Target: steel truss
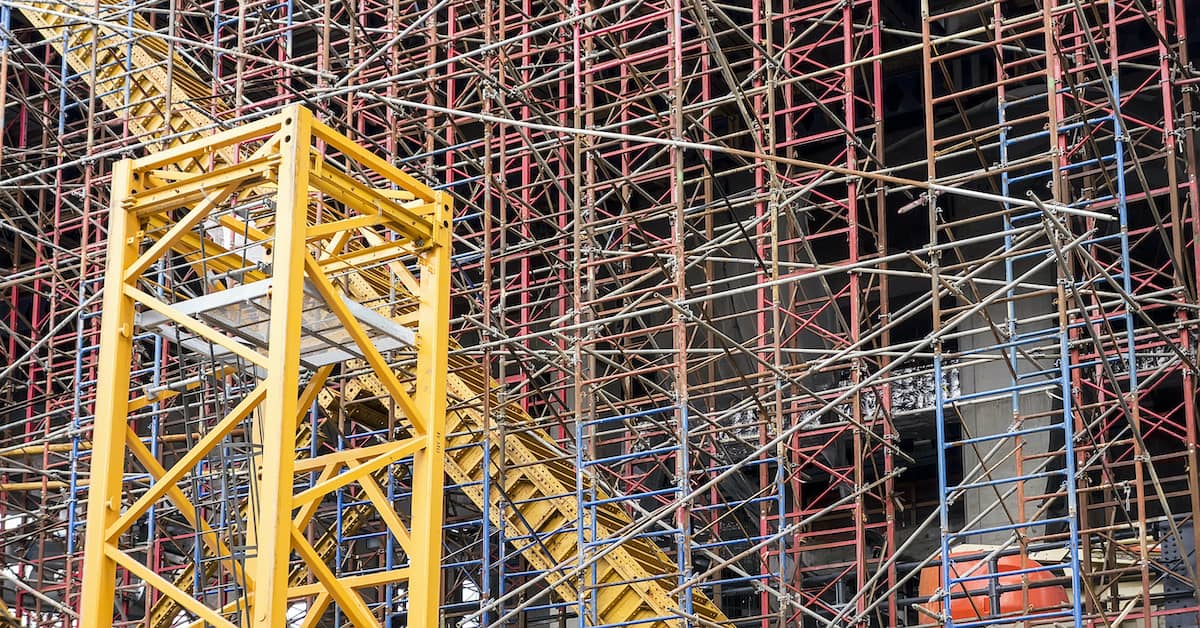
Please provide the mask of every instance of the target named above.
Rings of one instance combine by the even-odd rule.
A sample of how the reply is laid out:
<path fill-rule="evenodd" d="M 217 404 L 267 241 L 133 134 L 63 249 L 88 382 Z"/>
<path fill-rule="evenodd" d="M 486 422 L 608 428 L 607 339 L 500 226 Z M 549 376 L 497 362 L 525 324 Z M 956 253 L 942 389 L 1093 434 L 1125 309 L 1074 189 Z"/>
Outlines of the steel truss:
<path fill-rule="evenodd" d="M 310 625 L 334 602 L 356 627 L 379 623 L 356 588 L 407 580 L 407 614 L 415 625 L 433 625 L 438 612 L 445 438 L 445 401 L 449 308 L 449 220 L 452 202 L 318 122 L 304 108 L 290 107 L 268 119 L 114 165 L 99 354 L 99 368 L 83 570 L 83 625 L 111 626 L 118 567 L 212 626 L 279 626 L 296 600 L 305 601 Z M 296 433 L 333 369 L 350 358 L 366 361 L 410 424 L 407 437 L 391 435 L 373 446 L 363 442 L 297 460 L 297 451 L 312 450 Z M 408 559 L 407 565 L 353 578 L 337 577 L 303 531 L 335 490 L 357 483 Z M 131 533 L 155 503 L 168 499 L 204 547 L 205 560 L 217 562 L 238 586 L 213 608 L 208 597 L 181 590 L 134 554 L 143 534 Z M 150 445 L 166 411 L 161 402 L 199 383 L 225 389 L 228 412 L 201 419 L 188 449 L 156 454 Z M 412 302 L 386 304 L 406 311 L 412 327 L 402 326 L 344 297 L 345 271 L 369 259 L 394 263 L 414 296 Z M 151 389 L 131 390 L 137 379 L 133 356 L 140 334 L 156 331 L 197 352 L 199 360 L 186 359 Z M 209 482 L 213 464 L 247 477 L 252 507 L 244 521 L 200 503 L 196 485 Z M 411 514 L 403 522 L 372 472 L 411 457 Z M 379 346 L 411 352 L 412 392 L 400 381 Z M 214 244 L 193 246 L 214 228 L 242 235 L 241 245 L 221 252 Z M 188 261 L 184 267 L 147 273 L 172 250 Z M 292 586 L 293 551 L 316 582 Z M 197 275 L 190 287 L 162 279 L 189 270 Z M 179 536 L 181 525 L 161 522 L 156 532 Z M 360 247 L 364 229 L 384 243 Z M 248 159 L 234 163 L 228 155 L 246 146 Z M 220 164 L 198 173 L 195 162 Z M 241 447 L 243 456 L 222 451 Z"/>

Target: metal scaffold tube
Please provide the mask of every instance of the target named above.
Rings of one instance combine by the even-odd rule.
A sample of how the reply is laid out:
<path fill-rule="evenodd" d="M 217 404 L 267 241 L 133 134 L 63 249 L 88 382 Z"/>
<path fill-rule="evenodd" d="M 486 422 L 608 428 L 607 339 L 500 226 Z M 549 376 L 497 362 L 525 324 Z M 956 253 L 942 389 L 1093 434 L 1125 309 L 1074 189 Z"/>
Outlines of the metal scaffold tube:
<path fill-rule="evenodd" d="M 213 625 L 880 627 L 1024 625 L 1184 627 L 1200 623 L 1195 355 L 1200 313 L 1194 42 L 1199 10 L 1184 0 L 782 1 L 307 0 L 0 2 L 0 498 L 0 626 Z"/>

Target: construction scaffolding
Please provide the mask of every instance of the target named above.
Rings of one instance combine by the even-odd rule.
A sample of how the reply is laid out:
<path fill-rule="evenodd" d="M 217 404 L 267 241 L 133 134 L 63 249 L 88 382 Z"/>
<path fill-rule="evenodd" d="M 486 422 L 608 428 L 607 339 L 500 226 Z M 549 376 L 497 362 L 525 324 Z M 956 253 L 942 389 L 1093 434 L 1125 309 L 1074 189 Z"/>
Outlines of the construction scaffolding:
<path fill-rule="evenodd" d="M 440 619 L 448 626 L 1193 626 L 1200 623 L 1196 366 L 1199 181 L 1194 100 L 1200 7 L 1183 0 L 819 0 L 547 2 L 528 0 L 311 2 L 296 0 L 47 3 L 0 0 L 0 444 L 0 625 L 75 626 L 96 609 L 82 606 L 88 499 L 102 467 L 122 474 L 124 507 L 146 508 L 115 540 L 128 560 L 117 569 L 113 625 L 162 627 L 251 620 L 241 600 L 263 548 L 244 525 L 261 497 L 251 476 L 267 455 L 253 421 L 222 422 L 255 387 L 254 358 L 145 314 L 131 339 L 130 424 L 149 456 L 93 459 L 97 406 L 114 392 L 100 380 L 101 298 L 116 163 L 177 150 L 303 105 L 321 122 L 454 203 Z M 301 513 L 304 562 L 324 564 L 363 604 L 320 597 L 327 573 L 293 569 L 286 587 L 299 595 L 275 625 L 424 625 L 406 583 L 393 576 L 414 558 L 398 530 L 414 525 L 420 491 L 412 459 L 392 460 L 349 484 L 318 463 L 407 439 L 415 428 L 393 389 L 413 380 L 414 353 L 379 336 L 379 366 L 342 347 L 337 368 L 310 355 L 293 387 L 303 413 L 295 433 L 296 493 L 331 488 Z M 271 271 L 261 249 L 273 196 L 248 184 L 215 223 L 185 222 L 190 204 L 134 233 L 148 247 L 171 234 L 178 245 L 140 269 L 144 296 L 173 304 L 213 297 Z M 412 264 L 390 253 L 391 241 L 361 233 L 334 264 L 341 287 L 380 331 L 415 325 Z M 262 157 L 248 143 L 170 165 L 166 189 L 202 172 L 251 172 Z M 194 510 L 154 496 L 154 465 L 170 469 L 218 426 L 228 429 L 178 487 Z M 347 173 L 330 186 L 379 180 L 335 155 L 346 150 L 319 140 L 312 150 Z M 164 582 L 200 602 L 209 612 L 162 594 Z"/>

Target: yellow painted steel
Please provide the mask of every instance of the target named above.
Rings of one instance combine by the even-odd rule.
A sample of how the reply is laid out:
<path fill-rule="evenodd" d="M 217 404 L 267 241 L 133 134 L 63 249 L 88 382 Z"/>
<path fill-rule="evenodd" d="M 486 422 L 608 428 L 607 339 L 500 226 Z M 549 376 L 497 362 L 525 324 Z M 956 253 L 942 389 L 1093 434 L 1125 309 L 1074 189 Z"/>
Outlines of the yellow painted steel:
<path fill-rule="evenodd" d="M 0 628 L 15 628 L 21 625 L 14 616 L 9 608 L 4 601 L 0 598 Z"/>
<path fill-rule="evenodd" d="M 501 447 L 509 463 L 505 476 L 494 480 L 492 494 L 484 495 L 480 480 L 495 469 L 484 469 L 482 447 L 462 447 L 478 441 L 485 423 L 478 407 L 466 406 L 449 413 L 444 434 L 454 434 L 442 462 L 446 472 L 480 508 L 486 507 L 494 523 L 544 535 L 540 543 L 518 548 L 537 569 L 548 570 L 578 563 L 579 551 L 574 533 L 552 533 L 579 516 L 573 488 L 578 473 L 591 488 L 591 475 L 574 468 L 569 457 L 543 432 L 524 428 L 532 421 L 516 405 L 501 404 L 495 390 L 487 390 L 482 369 L 465 358 L 451 357 L 446 372 L 446 390 L 452 401 L 478 400 L 488 393 L 494 408 L 502 408 L 506 422 L 518 428 L 504 435 L 494 431 L 483 435 L 496 460 Z M 134 55 L 124 57 L 129 38 L 120 34 L 119 26 L 70 29 L 70 52 L 63 45 L 63 28 L 77 9 L 59 3 L 34 3 L 35 11 L 18 6 L 74 68 L 90 80 L 103 105 L 122 118 L 139 138 L 160 138 L 148 175 L 164 184 L 188 182 L 205 171 L 199 160 L 181 171 L 159 172 L 164 164 L 180 158 L 183 143 L 205 136 L 211 120 L 187 106 L 164 107 L 168 94 L 212 103 L 210 90 L 176 58 L 168 81 L 166 45 L 147 36 L 135 38 Z M 679 576 L 674 562 L 646 538 L 628 541 L 597 561 L 595 583 L 599 605 L 592 610 L 601 622 L 649 626 L 676 624 L 660 618 L 680 615 L 680 599 L 670 593 Z M 383 380 L 372 372 L 345 384 L 340 392 L 324 389 L 317 399 L 328 414 L 343 406 L 352 417 L 368 425 L 383 426 L 387 416 L 375 402 L 354 402 L 360 397 L 389 394 Z M 208 267 L 218 273 L 240 269 L 241 259 L 193 232 L 185 232 L 170 247 L 178 254 L 194 262 L 203 246 Z M 346 275 L 352 296 L 362 302 L 375 302 L 390 289 L 409 295 L 420 289 L 417 280 L 395 263 L 392 271 L 401 281 L 395 286 L 382 285 L 377 274 Z M 342 246 L 318 261 L 330 272 L 343 271 L 359 263 L 387 261 L 396 250 L 378 238 L 370 246 L 384 245 L 382 251 L 366 248 L 342 252 Z M 630 516 L 613 502 L 598 506 L 597 533 L 600 539 L 630 524 Z M 168 595 L 151 607 L 149 624 L 155 628 L 172 627 L 184 606 Z M 351 534 L 372 517 L 377 505 L 370 503 L 347 508 L 340 523 L 344 534 Z M 692 602 L 695 616 L 712 624 L 729 625 L 729 621 L 704 594 L 696 593 Z M 240 162 L 236 149 L 217 148 L 209 155 L 216 168 L 229 168 Z M 330 530 L 313 544 L 316 556 L 328 560 L 334 553 L 336 538 Z M 563 581 L 555 589 L 563 600 L 574 601 L 580 597 L 579 582 Z M 195 577 L 195 564 L 190 564 L 175 578 L 175 588 L 187 591 Z M 300 585 L 304 570 L 293 568 L 288 580 L 292 591 L 310 591 Z M 168 222 L 154 213 L 145 220 L 146 228 L 165 230 Z M 323 609 L 333 600 L 324 590 L 315 596 L 313 609 Z M 391 480 L 383 469 L 368 476 L 373 484 L 384 485 Z M 376 195 L 360 192 L 343 198 L 356 205 Z M 129 103 L 119 89 L 109 89 L 128 80 L 133 86 Z M 303 447 L 312 436 L 303 425 L 294 442 Z M 132 25 L 143 32 L 151 30 L 147 21 L 135 14 Z M 243 140 L 263 130 L 252 125 L 239 131 Z M 435 196 L 413 197 L 432 209 L 437 207 Z M 408 325 L 416 319 L 404 312 L 394 319 Z M 446 403 L 417 395 L 415 404 Z M 254 270 L 245 273 L 246 282 L 265 277 Z M 401 188 L 419 185 L 415 180 L 404 180 Z M 433 509 L 441 492 L 426 503 Z M 216 566 L 206 561 L 205 576 Z M 326 175 L 317 182 L 328 189 Z M 312 616 L 303 625 L 316 625 Z M 378 191 L 384 197 L 395 192 Z"/>
<path fill-rule="evenodd" d="M 92 437 L 91 481 L 88 488 L 87 525 L 85 529 L 85 555 L 81 609 L 97 609 L 92 623 L 97 628 L 110 622 L 114 600 L 117 562 L 109 552 L 108 530 L 120 516 L 130 382 L 130 367 L 135 308 L 133 299 L 124 291 L 126 266 L 137 256 L 136 224 L 123 206 L 133 185 L 131 161 L 121 161 L 114 167 L 112 187 L 102 319 L 101 324 L 95 422 Z"/>
<path fill-rule="evenodd" d="M 335 603 L 356 627 L 380 625 L 356 587 L 380 585 L 382 578 L 339 579 L 328 564 L 327 544 L 312 545 L 301 531 L 331 490 L 357 482 L 364 487 L 381 522 L 405 542 L 410 568 L 389 572 L 396 579 L 409 579 L 408 613 L 414 625 L 435 626 L 438 608 L 445 441 L 446 367 L 448 344 L 451 199 L 422 185 L 314 120 L 308 110 L 295 105 L 261 123 L 205 137 L 140 159 L 120 161 L 114 171 L 99 357 L 101 363 L 85 541 L 82 626 L 97 628 L 111 623 L 118 566 L 198 618 L 215 625 L 282 626 L 300 597 L 317 610 Z M 258 366 L 260 383 L 167 469 L 149 453 L 128 417 L 136 310 L 140 306 Z M 419 209 L 382 195 L 371 213 L 381 218 L 369 226 L 374 234 L 392 233 L 395 248 L 407 253 L 417 269 L 418 287 L 410 306 L 416 310 L 414 394 L 411 398 L 313 254 L 337 253 L 367 226 L 353 220 L 353 207 L 342 206 L 349 215 L 326 217 L 309 209 L 327 195 L 309 181 L 309 169 L 337 170 L 323 155 L 332 149 L 358 175 L 360 188 L 375 174 L 434 204 Z M 262 216 L 261 245 L 270 249 L 268 337 L 265 347 L 248 347 L 169 302 L 171 297 L 154 297 L 137 286 L 158 257 L 182 245 L 184 232 L 205 238 L 197 229 L 227 207 L 221 200 L 239 192 L 271 199 L 274 210 Z M 298 431 L 298 421 L 332 371 L 330 365 L 319 367 L 302 387 L 305 284 L 315 286 L 324 306 L 335 315 L 358 353 L 365 356 L 406 417 L 413 437 L 307 462 L 301 472 L 321 470 L 316 485 L 295 494 L 296 448 L 309 437 Z M 122 545 L 125 532 L 162 498 L 171 500 L 239 585 L 241 599 L 215 610 L 183 588 L 138 565 Z M 244 543 L 255 548 L 244 572 L 183 489 L 203 459 L 234 430 L 252 420 L 257 441 L 255 504 L 249 508 Z M 374 473 L 409 455 L 415 456 L 412 481 L 417 492 L 407 526 L 383 496 Z M 196 166 L 245 141 L 257 141 L 271 168 L 250 177 L 234 166 L 198 172 Z M 123 483 L 127 471 L 148 473 L 155 481 L 147 488 Z M 190 204 L 162 191 L 187 188 L 213 191 L 188 196 Z M 153 176 L 162 167 L 190 171 L 186 180 Z M 301 587 L 291 575 L 299 569 L 317 580 Z M 187 210 L 184 219 L 172 223 L 168 211 Z M 336 179 L 346 184 L 354 178 L 345 171 Z M 245 269 L 258 267 L 254 261 L 242 260 Z M 333 224 L 352 231 L 347 238 Z"/>

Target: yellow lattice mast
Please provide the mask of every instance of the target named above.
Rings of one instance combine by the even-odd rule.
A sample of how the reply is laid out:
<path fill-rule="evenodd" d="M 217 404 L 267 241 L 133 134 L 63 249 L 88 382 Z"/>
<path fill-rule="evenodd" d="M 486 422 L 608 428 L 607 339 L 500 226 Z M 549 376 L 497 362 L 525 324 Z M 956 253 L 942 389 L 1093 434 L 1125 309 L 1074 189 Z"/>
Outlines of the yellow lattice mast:
<path fill-rule="evenodd" d="M 293 106 L 271 118 L 117 165 L 114 171 L 100 344 L 100 368 L 86 534 L 82 607 L 85 627 L 110 625 L 118 565 L 213 626 L 283 626 L 289 606 L 303 600 L 314 622 L 334 602 L 356 627 L 379 625 L 356 588 L 407 580 L 410 625 L 435 626 L 439 597 L 449 305 L 450 201 L 313 119 L 308 110 Z M 250 365 L 258 384 L 167 469 L 153 456 L 128 416 L 140 400 L 130 400 L 134 337 L 142 329 L 177 332 L 213 344 L 216 356 Z M 411 426 L 411 438 L 296 461 L 297 425 L 336 365 L 349 359 L 365 360 Z M 122 546 L 122 537 L 159 499 L 169 499 L 205 543 L 239 585 L 240 597 L 215 610 L 144 566 Z M 332 491 L 357 482 L 409 559 L 409 567 L 365 576 L 337 577 L 303 534 L 309 520 Z M 256 500 L 244 534 L 253 555 L 239 562 L 184 490 L 189 476 L 235 428 L 260 436 L 255 464 Z M 270 252 L 264 261 L 241 260 L 242 281 L 197 297 L 155 296 L 144 273 L 187 235 L 216 223 L 248 235 L 249 242 Z M 415 325 L 404 327 L 347 298 L 338 277 L 364 257 L 405 261 L 419 269 L 410 279 Z M 371 473 L 413 456 L 413 498 L 407 526 Z M 415 387 L 411 396 L 376 345 L 384 343 L 415 352 Z M 258 146 L 242 163 L 197 172 L 195 163 L 211 163 L 214 153 L 250 143 Z M 244 204 L 246 194 L 268 202 L 252 223 L 233 208 L 232 198 Z M 292 552 L 315 578 L 315 584 L 291 586 Z M 154 480 L 148 489 L 128 482 L 127 457 Z M 316 473 L 317 481 L 295 493 L 296 474 Z M 382 245 L 350 249 L 369 230 Z M 146 230 L 165 218 L 172 225 L 149 240 Z M 330 205 L 341 211 L 316 211 Z"/>

